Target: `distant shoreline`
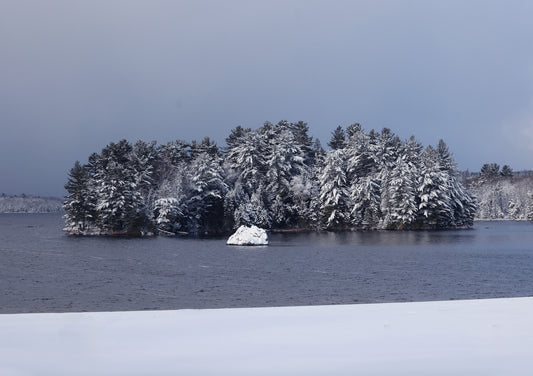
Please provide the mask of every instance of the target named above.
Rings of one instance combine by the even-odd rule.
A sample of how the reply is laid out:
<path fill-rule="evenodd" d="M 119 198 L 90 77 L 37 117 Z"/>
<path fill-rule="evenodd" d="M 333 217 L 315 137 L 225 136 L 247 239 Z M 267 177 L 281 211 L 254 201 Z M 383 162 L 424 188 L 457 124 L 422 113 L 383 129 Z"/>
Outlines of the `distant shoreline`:
<path fill-rule="evenodd" d="M 5 214 L 30 214 L 53 213 L 58 213 L 56 214 L 64 213 L 63 204 L 63 200 L 55 197 L 43 197 L 27 195 L 24 194 L 11 196 L 4 194 L 0 196 L 0 213 Z"/>

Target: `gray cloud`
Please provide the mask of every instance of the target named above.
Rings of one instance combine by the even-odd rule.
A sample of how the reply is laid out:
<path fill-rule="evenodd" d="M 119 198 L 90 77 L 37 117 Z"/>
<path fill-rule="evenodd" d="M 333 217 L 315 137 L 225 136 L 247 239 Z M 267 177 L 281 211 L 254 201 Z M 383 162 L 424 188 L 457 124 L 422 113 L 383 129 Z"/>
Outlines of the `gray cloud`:
<path fill-rule="evenodd" d="M 278 1 L 260 2 L 238 1 L 3 1 L 0 5 L 0 127 L 0 192 L 61 195 L 67 172 L 77 158 L 83 162 L 91 152 L 100 150 L 106 143 L 123 138 L 167 141 L 175 139 L 199 139 L 208 134 L 221 143 L 235 125 L 257 127 L 267 120 L 306 120 L 313 134 L 325 143 L 334 127 L 360 121 L 366 129 L 388 127 L 405 139 L 413 134 L 425 144 L 446 139 L 462 168 L 474 170 L 486 162 L 508 163 L 516 169 L 529 168 L 533 150 L 525 144 L 533 126 L 531 119 L 533 56 L 532 43 L 533 27 L 529 19 L 533 6 L 531 2 L 334 1 Z"/>

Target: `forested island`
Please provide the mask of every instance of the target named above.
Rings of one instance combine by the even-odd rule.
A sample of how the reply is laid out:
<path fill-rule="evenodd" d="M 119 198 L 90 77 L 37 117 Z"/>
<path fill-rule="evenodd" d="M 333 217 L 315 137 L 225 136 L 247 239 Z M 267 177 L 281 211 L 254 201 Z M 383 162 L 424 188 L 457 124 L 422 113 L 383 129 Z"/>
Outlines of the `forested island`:
<path fill-rule="evenodd" d="M 241 225 L 253 225 L 272 230 L 407 230 L 465 228 L 472 226 L 477 208 L 477 199 L 463 184 L 452 155 L 442 140 L 434 147 L 425 147 L 413 137 L 403 141 L 389 129 L 367 132 L 357 123 L 344 128 L 340 126 L 335 129 L 328 144 L 331 150 L 325 151 L 318 140 L 309 135 L 307 123 L 281 121 L 275 124 L 268 122 L 256 130 L 239 126 L 233 129 L 226 139 L 226 147 L 219 147 L 207 137 L 200 142 L 175 141 L 162 145 L 151 142 L 138 141 L 133 145 L 125 140 L 108 144 L 101 152 L 90 155 L 86 164 L 76 162 L 70 172 L 65 187 L 68 193 L 64 206 L 67 233 L 78 235 L 213 234 L 227 233 Z"/>

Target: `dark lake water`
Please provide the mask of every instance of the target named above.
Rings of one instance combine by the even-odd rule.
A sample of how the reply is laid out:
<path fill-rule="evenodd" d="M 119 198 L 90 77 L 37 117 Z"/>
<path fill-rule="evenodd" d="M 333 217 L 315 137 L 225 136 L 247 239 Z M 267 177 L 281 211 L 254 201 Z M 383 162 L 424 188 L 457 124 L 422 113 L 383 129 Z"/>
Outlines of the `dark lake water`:
<path fill-rule="evenodd" d="M 433 232 L 367 232 L 345 233 L 274 234 L 270 236 L 270 245 L 265 247 L 244 247 L 226 246 L 225 239 L 195 239 L 162 237 L 137 239 L 68 237 L 61 230 L 63 223 L 61 216 L 52 214 L 0 214 L 0 313 L 133 310 L 337 304 L 439 300 L 529 296 L 533 296 L 533 224 L 521 222 L 478 222 L 473 230 Z"/>

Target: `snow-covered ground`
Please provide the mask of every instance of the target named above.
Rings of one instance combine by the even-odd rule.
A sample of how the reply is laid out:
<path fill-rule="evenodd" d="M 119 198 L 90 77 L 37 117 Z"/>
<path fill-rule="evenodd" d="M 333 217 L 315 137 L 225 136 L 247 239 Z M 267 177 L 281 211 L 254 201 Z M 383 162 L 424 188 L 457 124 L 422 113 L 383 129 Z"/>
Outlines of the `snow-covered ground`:
<path fill-rule="evenodd" d="M 0 375 L 284 375 L 531 375 L 533 368 L 533 298 L 412 303 L 272 308 L 86 313 L 0 315 Z"/>

